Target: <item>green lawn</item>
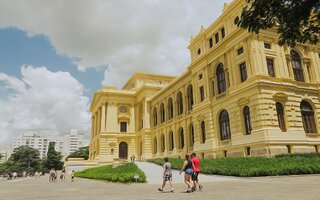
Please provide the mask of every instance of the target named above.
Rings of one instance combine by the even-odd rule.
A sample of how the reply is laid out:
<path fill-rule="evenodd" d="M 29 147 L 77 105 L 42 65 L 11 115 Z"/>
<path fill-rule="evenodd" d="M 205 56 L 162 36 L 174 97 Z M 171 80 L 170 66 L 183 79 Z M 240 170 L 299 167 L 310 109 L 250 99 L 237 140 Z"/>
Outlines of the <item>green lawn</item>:
<path fill-rule="evenodd" d="M 225 175 L 230 176 L 249 177 L 266 176 L 287 175 L 310 174 L 320 174 L 320 153 L 310 153 L 308 154 L 296 154 L 282 155 L 276 156 L 272 158 L 262 157 L 252 157 L 230 158 L 205 159 L 201 160 L 201 172 L 207 174 Z M 173 158 L 169 158 L 170 163 L 171 161 L 173 169 L 181 169 L 183 163 L 183 159 Z M 151 162 L 162 165 L 164 163 L 163 159 L 153 159 L 148 161 Z"/>
<path fill-rule="evenodd" d="M 146 182 L 146 177 L 144 173 L 134 164 L 133 163 L 129 163 L 127 164 L 121 165 L 117 167 L 113 168 L 112 169 L 112 165 L 105 166 L 94 168 L 87 169 L 79 172 L 76 172 L 75 175 L 77 177 L 92 179 L 103 180 L 114 182 L 128 183 L 135 182 L 134 175 L 139 173 L 139 177 L 138 182 L 142 183 Z"/>

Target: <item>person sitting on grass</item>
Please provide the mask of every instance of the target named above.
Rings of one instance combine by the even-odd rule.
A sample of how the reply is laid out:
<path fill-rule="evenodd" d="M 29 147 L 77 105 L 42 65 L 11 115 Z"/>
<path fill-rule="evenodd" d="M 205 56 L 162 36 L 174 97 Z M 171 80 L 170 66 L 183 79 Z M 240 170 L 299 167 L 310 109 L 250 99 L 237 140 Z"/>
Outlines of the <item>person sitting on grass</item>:
<path fill-rule="evenodd" d="M 171 192 L 174 192 L 173 185 L 172 176 L 171 167 L 171 163 L 167 160 L 169 160 L 166 156 L 164 159 L 165 162 L 163 166 L 164 169 L 163 174 L 163 180 L 162 187 L 157 189 L 160 191 L 164 191 L 163 190 L 165 186 L 167 181 L 169 181 L 171 189 Z"/>

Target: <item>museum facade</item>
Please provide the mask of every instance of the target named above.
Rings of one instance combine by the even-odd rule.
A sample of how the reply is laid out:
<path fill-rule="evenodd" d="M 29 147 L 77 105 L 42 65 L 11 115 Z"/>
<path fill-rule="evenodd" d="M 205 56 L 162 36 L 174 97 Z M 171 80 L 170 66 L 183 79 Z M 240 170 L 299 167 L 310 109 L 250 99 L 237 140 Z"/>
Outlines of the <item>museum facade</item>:
<path fill-rule="evenodd" d="M 119 91 L 113 87 L 105 87 L 95 92 L 90 109 L 92 116 L 92 125 L 90 147 L 90 160 L 103 164 L 123 159 L 128 161 L 133 154 L 139 160 L 143 160 L 167 156 L 174 157 L 182 156 L 187 153 L 195 152 L 203 158 L 254 156 L 270 156 L 278 154 L 304 152 L 318 152 L 320 147 L 320 45 L 301 44 L 293 48 L 278 45 L 278 34 L 273 30 L 261 31 L 258 35 L 239 28 L 235 25 L 245 4 L 245 0 L 234 0 L 230 5 L 225 5 L 222 15 L 208 28 L 201 27 L 200 32 L 192 38 L 188 47 L 191 55 L 191 63 L 181 76 L 176 77 L 136 72 Z"/>

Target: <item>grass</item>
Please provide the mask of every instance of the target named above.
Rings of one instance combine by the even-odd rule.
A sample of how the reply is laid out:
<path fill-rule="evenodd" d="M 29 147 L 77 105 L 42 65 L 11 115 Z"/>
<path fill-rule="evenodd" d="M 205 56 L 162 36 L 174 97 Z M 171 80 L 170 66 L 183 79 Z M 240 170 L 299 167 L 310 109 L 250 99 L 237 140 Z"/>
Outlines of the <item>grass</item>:
<path fill-rule="evenodd" d="M 201 172 L 205 174 L 225 175 L 229 176 L 250 177 L 267 176 L 288 175 L 311 174 L 320 174 L 320 153 L 308 153 L 306 154 L 297 154 L 279 155 L 271 158 L 263 157 L 252 157 L 230 158 L 204 159 L 201 160 Z M 177 169 L 181 169 L 183 163 L 183 159 L 173 158 L 168 158 L 172 165 L 172 168 Z M 153 159 L 148 161 L 161 165 L 164 163 L 163 159 Z"/>
<path fill-rule="evenodd" d="M 135 182 L 134 175 L 139 173 L 139 177 L 138 182 L 141 183 L 145 183 L 146 181 L 146 177 L 144 173 L 133 163 L 129 163 L 127 164 L 121 165 L 115 168 L 112 168 L 112 165 L 105 166 L 94 168 L 87 169 L 79 172 L 76 172 L 74 176 L 84 178 L 90 179 L 103 180 L 112 182 L 129 183 Z"/>

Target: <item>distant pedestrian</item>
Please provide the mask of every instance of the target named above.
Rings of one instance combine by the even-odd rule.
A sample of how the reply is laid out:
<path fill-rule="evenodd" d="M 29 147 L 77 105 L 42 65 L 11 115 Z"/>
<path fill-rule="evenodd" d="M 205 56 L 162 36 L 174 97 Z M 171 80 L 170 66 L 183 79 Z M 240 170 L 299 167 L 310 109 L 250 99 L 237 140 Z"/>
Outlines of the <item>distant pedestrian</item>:
<path fill-rule="evenodd" d="M 12 177 L 12 179 L 16 179 L 18 175 L 17 172 L 13 172 Z"/>
<path fill-rule="evenodd" d="M 135 155 L 132 155 L 132 161 L 135 162 Z"/>
<path fill-rule="evenodd" d="M 187 187 L 187 188 L 186 192 L 189 193 L 191 192 L 191 184 L 190 179 L 193 172 L 193 167 L 194 169 L 192 161 L 191 162 L 190 157 L 187 153 L 185 156 L 185 160 L 182 168 L 180 171 L 180 175 L 183 171 L 185 173 L 184 176 L 184 182 L 186 183 Z"/>
<path fill-rule="evenodd" d="M 65 169 L 63 167 L 60 177 L 61 181 L 65 179 Z"/>
<path fill-rule="evenodd" d="M 27 172 L 25 171 L 23 171 L 22 176 L 25 177 L 27 176 Z"/>
<path fill-rule="evenodd" d="M 57 180 L 58 175 L 57 170 L 55 170 L 54 175 L 54 182 L 58 181 Z"/>
<path fill-rule="evenodd" d="M 49 182 L 54 182 L 55 174 L 55 170 L 52 168 L 49 172 Z"/>
<path fill-rule="evenodd" d="M 200 191 L 201 189 L 202 191 L 203 185 L 201 185 L 199 181 L 200 165 L 200 160 L 197 156 L 196 158 L 196 153 L 193 152 L 191 155 L 191 158 L 194 168 L 192 176 L 191 176 L 193 183 L 192 191 L 195 191 L 197 189 L 197 185 Z"/>
<path fill-rule="evenodd" d="M 74 179 L 74 174 L 75 176 L 74 170 L 72 170 L 71 175 L 71 180 L 73 183 Z"/>
<path fill-rule="evenodd" d="M 163 178 L 162 187 L 157 189 L 160 191 L 164 191 L 163 190 L 165 186 L 167 181 L 169 181 L 171 189 L 171 192 L 174 192 L 173 185 L 172 176 L 171 167 L 171 163 L 167 160 L 169 160 L 166 156 L 164 159 L 165 163 L 163 165 L 164 170 L 163 171 Z"/>

